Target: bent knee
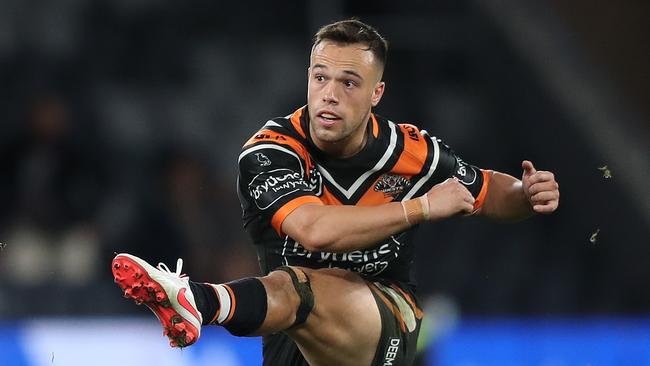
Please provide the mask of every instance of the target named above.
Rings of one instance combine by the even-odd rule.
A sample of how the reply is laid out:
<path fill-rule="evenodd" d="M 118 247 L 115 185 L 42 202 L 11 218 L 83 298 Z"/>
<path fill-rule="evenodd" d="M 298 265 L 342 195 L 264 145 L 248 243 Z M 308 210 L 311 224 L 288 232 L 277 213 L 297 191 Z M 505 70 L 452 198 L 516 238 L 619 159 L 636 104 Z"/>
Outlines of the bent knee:
<path fill-rule="evenodd" d="M 311 286 L 310 278 L 301 267 L 283 266 L 276 269 L 276 271 L 281 271 L 289 274 L 293 288 L 299 299 L 299 303 L 295 313 L 294 321 L 290 327 L 291 328 L 299 326 L 305 323 L 314 306 L 314 295 Z"/>

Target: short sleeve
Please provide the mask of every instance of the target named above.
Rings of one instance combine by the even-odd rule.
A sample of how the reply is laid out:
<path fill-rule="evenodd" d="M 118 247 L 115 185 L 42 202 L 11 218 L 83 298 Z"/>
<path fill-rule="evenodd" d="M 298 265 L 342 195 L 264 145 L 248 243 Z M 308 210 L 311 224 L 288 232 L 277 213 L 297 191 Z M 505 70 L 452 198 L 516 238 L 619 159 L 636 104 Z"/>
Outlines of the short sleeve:
<path fill-rule="evenodd" d="M 489 172 L 467 163 L 452 149 L 440 140 L 436 139 L 439 146 L 439 156 L 438 169 L 446 173 L 445 179 L 455 177 L 468 189 L 475 199 L 474 207 L 474 211 L 478 210 L 484 202 L 488 189 L 490 177 Z"/>
<path fill-rule="evenodd" d="M 250 204 L 250 209 L 258 211 L 265 219 L 270 220 L 272 225 L 278 233 L 282 236 L 281 225 L 285 218 L 298 207 L 306 203 L 323 203 L 313 192 L 313 188 L 306 178 L 305 169 L 305 163 L 298 153 L 289 146 L 271 143 L 264 143 L 246 148 L 239 157 L 239 183 L 241 193 Z"/>

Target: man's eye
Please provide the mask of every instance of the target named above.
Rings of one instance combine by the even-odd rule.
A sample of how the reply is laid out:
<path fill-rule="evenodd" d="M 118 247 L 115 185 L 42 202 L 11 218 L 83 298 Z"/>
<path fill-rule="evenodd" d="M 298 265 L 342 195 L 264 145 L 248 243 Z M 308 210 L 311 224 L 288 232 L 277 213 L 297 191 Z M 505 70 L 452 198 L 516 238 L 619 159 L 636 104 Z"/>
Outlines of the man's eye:
<path fill-rule="evenodd" d="M 320 75 L 316 75 L 315 78 L 316 80 L 320 82 L 320 81 L 324 81 L 325 80 L 324 76 Z"/>
<path fill-rule="evenodd" d="M 356 85 L 355 84 L 353 81 L 349 80 L 348 80 L 344 82 L 344 85 L 349 88 L 350 88 Z"/>

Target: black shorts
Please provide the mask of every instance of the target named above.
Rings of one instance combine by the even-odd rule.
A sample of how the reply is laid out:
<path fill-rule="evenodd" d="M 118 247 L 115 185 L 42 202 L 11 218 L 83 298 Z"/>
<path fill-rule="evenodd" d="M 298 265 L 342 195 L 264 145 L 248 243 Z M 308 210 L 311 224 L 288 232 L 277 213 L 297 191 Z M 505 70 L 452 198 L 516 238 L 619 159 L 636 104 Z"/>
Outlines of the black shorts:
<path fill-rule="evenodd" d="M 392 282 L 382 281 L 366 277 L 365 279 L 374 297 L 379 309 L 382 325 L 382 330 L 373 361 L 370 366 L 412 366 L 416 351 L 417 340 L 423 314 L 412 291 L 407 286 Z M 284 333 L 280 332 L 263 337 L 263 366 L 309 366 L 299 350 L 293 340 Z"/>
<path fill-rule="evenodd" d="M 394 282 L 374 281 L 365 278 L 378 306 L 382 323 L 382 331 L 376 352 L 371 366 L 409 366 L 413 364 L 416 353 L 417 341 L 423 316 L 421 309 L 413 292 L 408 290 L 408 287 Z"/>

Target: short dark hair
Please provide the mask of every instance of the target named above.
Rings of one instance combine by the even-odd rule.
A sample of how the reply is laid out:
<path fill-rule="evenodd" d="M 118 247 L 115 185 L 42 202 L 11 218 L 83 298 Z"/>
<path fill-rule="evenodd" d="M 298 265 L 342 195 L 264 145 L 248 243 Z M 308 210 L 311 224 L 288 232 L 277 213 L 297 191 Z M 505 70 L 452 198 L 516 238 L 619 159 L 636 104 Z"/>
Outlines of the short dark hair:
<path fill-rule="evenodd" d="M 329 24 L 322 27 L 318 30 L 314 36 L 314 40 L 313 47 L 326 40 L 347 45 L 348 44 L 359 43 L 367 45 L 367 50 L 371 51 L 375 57 L 379 60 L 383 67 L 386 63 L 388 47 L 388 42 L 383 36 L 379 34 L 377 30 L 371 26 L 353 18 L 353 19 L 344 20 Z"/>

